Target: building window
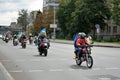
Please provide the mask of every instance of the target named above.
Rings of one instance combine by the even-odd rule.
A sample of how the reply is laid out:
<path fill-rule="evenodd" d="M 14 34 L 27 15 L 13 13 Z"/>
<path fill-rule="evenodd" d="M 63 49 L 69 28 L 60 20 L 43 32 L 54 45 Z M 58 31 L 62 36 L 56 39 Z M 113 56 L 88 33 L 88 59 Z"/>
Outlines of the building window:
<path fill-rule="evenodd" d="M 107 26 L 106 31 L 109 32 L 109 26 Z"/>
<path fill-rule="evenodd" d="M 117 33 L 117 26 L 114 26 L 113 29 L 113 33 Z"/>
<path fill-rule="evenodd" d="M 107 32 L 110 33 L 111 31 L 111 27 L 109 26 L 107 26 Z"/>
<path fill-rule="evenodd" d="M 53 9 L 54 7 L 53 6 L 49 6 L 49 9 Z"/>

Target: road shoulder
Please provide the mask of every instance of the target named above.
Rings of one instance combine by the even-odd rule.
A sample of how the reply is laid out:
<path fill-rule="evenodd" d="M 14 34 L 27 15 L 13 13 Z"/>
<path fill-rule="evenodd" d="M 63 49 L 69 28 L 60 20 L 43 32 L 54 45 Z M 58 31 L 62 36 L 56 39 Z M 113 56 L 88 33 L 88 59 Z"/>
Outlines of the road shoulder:
<path fill-rule="evenodd" d="M 0 80 L 14 80 L 12 77 L 2 64 L 0 61 Z"/>

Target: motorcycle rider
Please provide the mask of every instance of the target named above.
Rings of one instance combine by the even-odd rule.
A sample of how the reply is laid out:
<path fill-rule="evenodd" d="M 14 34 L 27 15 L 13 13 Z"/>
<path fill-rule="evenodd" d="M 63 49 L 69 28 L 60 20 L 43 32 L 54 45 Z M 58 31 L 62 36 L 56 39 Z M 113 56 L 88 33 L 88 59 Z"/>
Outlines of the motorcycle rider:
<path fill-rule="evenodd" d="M 33 36 L 31 32 L 29 35 L 29 43 L 32 44 L 33 40 Z"/>
<path fill-rule="evenodd" d="M 21 39 L 21 44 L 22 46 L 22 42 L 27 39 L 26 35 L 24 34 L 22 34 L 20 41 Z"/>
<path fill-rule="evenodd" d="M 37 47 L 38 44 L 38 37 L 36 35 L 34 38 L 34 42 Z"/>
<path fill-rule="evenodd" d="M 43 42 L 44 39 L 48 40 L 47 41 L 48 47 L 49 49 L 50 45 L 48 39 L 47 39 L 45 34 L 43 33 L 44 34 L 40 34 L 38 38 L 38 47 L 42 47 L 40 46 L 41 42 Z"/>
<path fill-rule="evenodd" d="M 87 43 L 88 46 L 89 44 L 86 38 L 86 34 L 82 32 L 83 33 L 78 33 L 78 39 L 76 41 L 76 49 L 75 47 L 76 58 L 79 57 L 77 58 L 81 57 L 78 55 L 81 55 L 82 51 L 84 48 L 84 47 Z"/>
<path fill-rule="evenodd" d="M 16 38 L 17 40 L 17 35 L 15 34 L 13 37 L 13 44 Z"/>
<path fill-rule="evenodd" d="M 8 42 L 9 40 L 9 35 L 7 33 L 5 36 L 5 41 Z"/>

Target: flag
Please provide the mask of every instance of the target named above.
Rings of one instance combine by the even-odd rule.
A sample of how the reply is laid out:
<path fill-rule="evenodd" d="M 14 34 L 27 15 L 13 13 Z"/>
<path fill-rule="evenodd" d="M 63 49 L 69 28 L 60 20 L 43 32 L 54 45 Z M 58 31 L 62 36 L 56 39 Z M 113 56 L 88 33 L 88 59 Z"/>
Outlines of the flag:
<path fill-rule="evenodd" d="M 76 42 L 78 38 L 78 34 L 76 34 L 74 38 L 74 47 L 76 47 Z"/>
<path fill-rule="evenodd" d="M 42 35 L 43 33 L 46 37 L 46 28 L 42 28 L 44 29 L 40 30 L 39 34 Z"/>
<path fill-rule="evenodd" d="M 21 37 L 22 36 L 22 32 L 19 31 L 18 33 L 18 37 Z"/>

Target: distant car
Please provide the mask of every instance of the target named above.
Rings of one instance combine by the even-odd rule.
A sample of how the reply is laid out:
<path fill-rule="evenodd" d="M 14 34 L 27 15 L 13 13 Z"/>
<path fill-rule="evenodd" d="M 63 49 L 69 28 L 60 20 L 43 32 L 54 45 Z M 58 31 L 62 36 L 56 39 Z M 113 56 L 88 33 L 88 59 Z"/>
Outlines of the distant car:
<path fill-rule="evenodd" d="M 4 38 L 3 37 L 2 33 L 1 35 L 0 33 L 0 39 Z"/>

